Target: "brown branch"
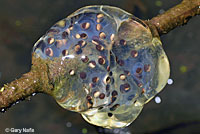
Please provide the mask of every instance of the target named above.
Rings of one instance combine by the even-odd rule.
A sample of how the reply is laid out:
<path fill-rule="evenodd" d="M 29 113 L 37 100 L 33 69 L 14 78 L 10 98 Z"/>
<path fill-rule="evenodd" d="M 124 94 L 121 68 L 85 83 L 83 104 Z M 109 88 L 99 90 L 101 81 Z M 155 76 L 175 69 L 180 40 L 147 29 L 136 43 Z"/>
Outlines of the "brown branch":
<path fill-rule="evenodd" d="M 170 9 L 164 13 L 155 17 L 148 21 L 146 22 L 152 25 L 154 25 L 157 30 L 160 36 L 161 35 L 165 34 L 177 27 L 187 23 L 193 16 L 198 15 L 200 14 L 200 0 L 183 0 L 181 3 L 174 7 Z"/>
<path fill-rule="evenodd" d="M 33 63 L 31 71 L 25 74 L 20 78 L 8 84 L 5 84 L 0 90 L 0 108 L 3 113 L 7 108 L 8 108 L 14 103 L 20 100 L 22 100 L 29 96 L 30 96 L 34 93 L 39 92 L 48 93 L 46 94 L 51 94 L 52 85 L 50 84 L 47 72 L 47 66 L 44 61 L 37 59 L 36 61 L 33 57 Z"/>

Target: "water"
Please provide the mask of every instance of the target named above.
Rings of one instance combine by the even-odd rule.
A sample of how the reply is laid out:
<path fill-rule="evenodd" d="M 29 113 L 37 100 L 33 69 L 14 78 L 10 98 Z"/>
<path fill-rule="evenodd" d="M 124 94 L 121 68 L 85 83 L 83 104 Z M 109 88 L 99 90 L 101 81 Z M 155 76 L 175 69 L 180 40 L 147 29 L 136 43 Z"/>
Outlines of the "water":
<path fill-rule="evenodd" d="M 200 41 L 198 28 L 200 21 L 199 16 L 193 19 L 186 25 L 177 29 L 162 37 L 163 46 L 170 60 L 172 73 L 170 74 L 174 81 L 173 85 L 168 85 L 159 95 L 162 99 L 162 103 L 158 104 L 151 100 L 144 108 L 142 113 L 133 124 L 128 127 L 131 133 L 155 133 L 157 132 L 164 133 L 166 129 L 170 128 L 171 130 L 167 133 L 181 133 L 186 134 L 194 132 L 199 133 L 200 131 L 200 118 L 199 113 L 200 109 L 198 101 L 200 101 L 199 92 L 200 62 L 199 63 L 200 56 L 199 51 L 200 47 L 198 44 Z M 146 9 L 146 13 L 141 10 L 138 6 L 133 6 L 130 4 L 133 0 L 127 1 L 107 1 L 109 0 L 101 1 L 62 1 L 45 0 L 35 3 L 24 0 L 11 2 L 3 0 L 0 2 L 2 6 L 0 10 L 1 17 L 0 22 L 0 28 L 2 32 L 0 34 L 0 49 L 1 57 L 0 72 L 4 72 L 1 78 L 1 85 L 14 79 L 29 70 L 31 57 L 30 53 L 33 45 L 39 38 L 42 35 L 56 22 L 62 18 L 64 18 L 75 10 L 85 5 L 98 4 L 103 3 L 117 6 L 129 11 L 134 11 L 137 17 L 148 19 L 157 14 L 158 14 L 160 9 L 164 9 L 165 11 L 170 7 L 177 4 L 181 0 L 167 1 L 163 1 L 162 7 L 155 7 L 155 0 L 140 0 L 143 2 Z M 0 115 L 0 132 L 4 134 L 4 129 L 8 127 L 23 128 L 23 127 L 34 128 L 37 133 L 56 133 L 60 134 L 65 133 L 81 134 L 83 128 L 87 128 L 87 134 L 97 134 L 95 127 L 90 125 L 82 119 L 81 115 L 61 109 L 52 98 L 45 95 L 37 94 L 39 95 L 34 96 L 31 101 L 24 101 L 12 107 L 5 113 Z M 187 71 L 183 73 L 179 70 L 181 66 L 187 66 Z M 65 123 L 69 121 L 72 123 L 72 127 L 67 127 Z M 21 25 L 16 26 L 15 21 L 20 19 Z M 185 33 L 191 33 L 192 37 Z"/>

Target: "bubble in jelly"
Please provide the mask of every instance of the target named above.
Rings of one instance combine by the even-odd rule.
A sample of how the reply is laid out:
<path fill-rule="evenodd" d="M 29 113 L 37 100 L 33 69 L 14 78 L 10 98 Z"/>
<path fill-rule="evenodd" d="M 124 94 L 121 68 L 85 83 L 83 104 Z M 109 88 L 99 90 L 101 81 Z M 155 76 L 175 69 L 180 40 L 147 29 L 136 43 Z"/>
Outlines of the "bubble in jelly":
<path fill-rule="evenodd" d="M 66 18 L 60 21 L 50 28 L 45 35 L 38 40 L 34 46 L 33 51 L 36 57 L 44 60 L 61 61 L 61 65 L 66 65 L 64 67 L 65 73 L 55 80 L 54 85 L 54 91 L 53 95 L 59 105 L 66 109 L 81 113 L 84 119 L 90 123 L 99 126 L 109 128 L 118 128 L 127 126 L 134 121 L 141 111 L 145 103 L 149 101 L 159 92 L 163 89 L 166 84 L 169 77 L 169 65 L 167 57 L 162 47 L 161 41 L 157 38 L 153 36 L 148 26 L 141 20 L 121 9 L 109 6 L 88 6 L 78 10 Z M 63 70 L 60 66 L 58 70 Z"/>

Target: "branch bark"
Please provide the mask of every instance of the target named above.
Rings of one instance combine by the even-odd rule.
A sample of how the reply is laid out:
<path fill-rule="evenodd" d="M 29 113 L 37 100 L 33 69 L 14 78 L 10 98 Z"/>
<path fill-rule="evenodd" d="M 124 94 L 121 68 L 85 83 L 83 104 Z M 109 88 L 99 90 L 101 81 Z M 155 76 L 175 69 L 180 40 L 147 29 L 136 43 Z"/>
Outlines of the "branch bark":
<path fill-rule="evenodd" d="M 152 19 L 147 21 L 148 24 L 155 26 L 156 30 L 157 28 L 158 33 L 160 36 L 167 33 L 177 27 L 186 24 L 193 16 L 198 15 L 200 14 L 200 0 L 183 0 L 181 3 L 170 9 L 162 14 L 152 18 Z"/>
<path fill-rule="evenodd" d="M 35 57 L 33 55 L 32 63 L 33 63 L 31 71 L 25 74 L 20 78 L 15 80 L 8 84 L 4 84 L 4 85 L 0 90 L 0 110 L 1 112 L 5 112 L 7 108 L 9 108 L 13 104 L 18 101 L 22 100 L 30 96 L 34 93 L 40 92 L 44 93 L 51 94 L 51 90 L 53 89 L 53 85 L 50 82 L 48 76 L 48 68 L 46 63 L 41 60 L 33 58 Z"/>

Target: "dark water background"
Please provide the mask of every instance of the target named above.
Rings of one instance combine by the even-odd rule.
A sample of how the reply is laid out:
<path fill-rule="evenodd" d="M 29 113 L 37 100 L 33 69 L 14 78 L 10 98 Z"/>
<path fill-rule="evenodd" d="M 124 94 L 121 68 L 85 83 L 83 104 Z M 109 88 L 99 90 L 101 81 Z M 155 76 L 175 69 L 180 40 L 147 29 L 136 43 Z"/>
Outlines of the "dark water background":
<path fill-rule="evenodd" d="M 192 19 L 188 24 L 183 27 L 178 28 L 163 36 L 162 37 L 163 46 L 169 58 L 171 65 L 171 78 L 173 79 L 174 83 L 165 87 L 165 88 L 159 95 L 163 101 L 159 104 L 156 104 L 154 100 L 153 100 L 146 105 L 140 115 L 129 127 L 124 130 L 115 130 L 114 133 L 125 134 L 139 134 L 143 133 L 164 134 L 187 134 L 200 133 L 200 48 L 200 16 L 199 16 Z M 132 13 L 136 16 L 143 19 L 149 19 L 161 12 L 162 12 L 179 3 L 181 0 L 39 0 L 0 0 L 0 73 L 0 86 L 17 78 L 18 78 L 24 73 L 29 71 L 31 63 L 31 50 L 33 45 L 54 23 L 70 14 L 79 8 L 86 5 L 103 4 L 113 5 L 126 10 Z M 0 112 L 0 134 L 5 132 L 5 128 L 33 128 L 36 133 L 47 134 L 79 134 L 83 133 L 93 134 L 97 134 L 97 128 L 85 122 L 78 113 L 75 113 L 67 111 L 58 106 L 52 97 L 42 94 L 38 94 L 30 99 L 32 101 L 24 101 L 10 108 L 6 113 L 2 114 Z M 109 130 L 103 130 L 107 132 Z"/>

